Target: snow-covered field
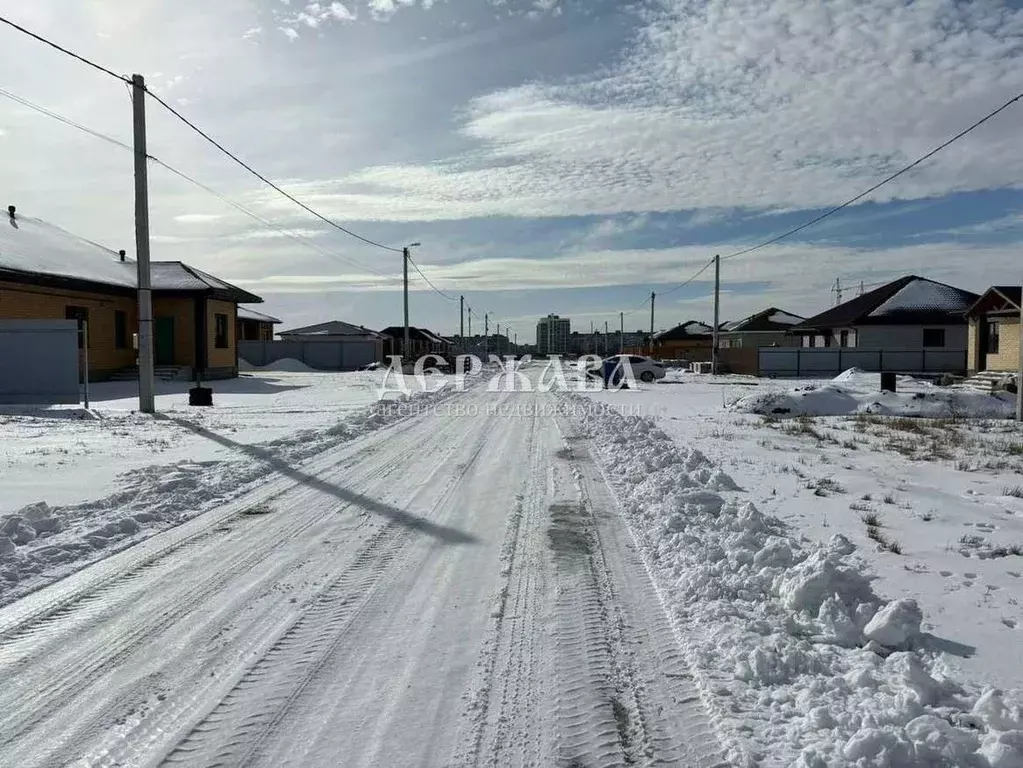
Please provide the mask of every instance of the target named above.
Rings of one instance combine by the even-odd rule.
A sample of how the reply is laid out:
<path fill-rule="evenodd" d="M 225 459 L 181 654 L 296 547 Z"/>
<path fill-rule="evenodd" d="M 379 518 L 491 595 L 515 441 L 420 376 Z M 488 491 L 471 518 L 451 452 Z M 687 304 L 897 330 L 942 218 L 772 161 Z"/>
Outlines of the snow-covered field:
<path fill-rule="evenodd" d="M 341 754 L 362 765 L 724 765 L 1020 768 L 1023 762 L 1023 432 L 1009 419 L 1009 399 L 957 392 L 903 379 L 896 395 L 882 395 L 877 377 L 853 372 L 836 381 L 788 382 L 671 373 L 663 382 L 620 392 L 557 393 L 488 391 L 482 378 L 466 390 L 377 403 L 381 373 L 316 374 L 286 363 L 214 385 L 213 409 L 187 407 L 186 384 L 163 384 L 156 418 L 132 413 L 131 384 L 93 387 L 94 411 L 0 412 L 0 590 L 0 711 L 0 765 L 206 763 L 334 765 Z"/>

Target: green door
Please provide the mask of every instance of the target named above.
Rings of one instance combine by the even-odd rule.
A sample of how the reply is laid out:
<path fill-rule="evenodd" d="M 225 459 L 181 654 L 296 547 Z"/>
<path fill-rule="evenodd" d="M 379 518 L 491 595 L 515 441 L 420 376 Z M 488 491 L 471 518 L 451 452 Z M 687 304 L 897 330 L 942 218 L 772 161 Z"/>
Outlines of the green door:
<path fill-rule="evenodd" d="M 175 364 L 174 350 L 175 346 L 174 317 L 155 317 L 154 322 L 154 335 L 155 339 L 154 358 L 154 364 L 159 366 Z"/>

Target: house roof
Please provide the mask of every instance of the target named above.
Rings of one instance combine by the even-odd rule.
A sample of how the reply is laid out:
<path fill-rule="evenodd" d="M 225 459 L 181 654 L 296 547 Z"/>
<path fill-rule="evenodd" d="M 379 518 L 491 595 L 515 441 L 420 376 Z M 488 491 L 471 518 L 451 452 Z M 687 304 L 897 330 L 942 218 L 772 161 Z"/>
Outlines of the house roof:
<path fill-rule="evenodd" d="M 830 309 L 792 327 L 793 331 L 805 331 L 846 326 L 869 325 L 892 325 L 964 322 L 963 315 L 979 298 L 977 294 L 961 289 L 914 275 L 910 275 L 898 279 Z"/>
<path fill-rule="evenodd" d="M 972 315 L 990 311 L 989 305 L 993 299 L 999 300 L 999 303 L 1005 302 L 1019 309 L 1021 300 L 1021 286 L 992 286 L 972 304 L 966 312 L 967 315 Z"/>
<path fill-rule="evenodd" d="M 657 341 L 673 341 L 692 339 L 700 339 L 711 336 L 713 332 L 713 327 L 698 321 L 689 321 L 673 328 L 655 333 L 653 338 Z"/>
<path fill-rule="evenodd" d="M 239 319 L 250 320 L 274 324 L 280 324 L 281 320 L 272 316 L 261 313 L 244 306 L 239 305 L 237 309 L 237 315 Z"/>
<path fill-rule="evenodd" d="M 333 320 L 280 332 L 281 336 L 289 335 L 312 336 L 357 336 L 361 337 L 382 335 L 376 331 L 339 320 Z"/>
<path fill-rule="evenodd" d="M 775 307 L 771 307 L 740 320 L 724 323 L 719 330 L 724 333 L 786 331 L 803 322 L 806 318 L 786 312 Z"/>
<path fill-rule="evenodd" d="M 447 345 L 452 342 L 427 329 L 409 326 L 409 334 L 411 339 L 437 344 Z M 404 326 L 390 326 L 380 331 L 381 334 L 397 339 L 404 338 Z"/>
<path fill-rule="evenodd" d="M 137 288 L 137 263 L 130 259 L 122 259 L 118 253 L 36 218 L 18 214 L 0 220 L 0 276 L 28 278 L 37 283 L 53 280 L 69 284 L 78 282 L 85 289 L 104 286 L 133 291 Z M 210 293 L 218 297 L 237 302 L 262 303 L 262 298 L 181 262 L 154 261 L 151 265 L 152 289 L 158 291 L 178 291 Z"/>
<path fill-rule="evenodd" d="M 4 214 L 0 220 L 0 270 L 39 276 L 52 276 L 132 289 L 136 287 L 135 262 L 122 262 L 118 253 L 38 219 L 17 214 L 12 218 Z"/>

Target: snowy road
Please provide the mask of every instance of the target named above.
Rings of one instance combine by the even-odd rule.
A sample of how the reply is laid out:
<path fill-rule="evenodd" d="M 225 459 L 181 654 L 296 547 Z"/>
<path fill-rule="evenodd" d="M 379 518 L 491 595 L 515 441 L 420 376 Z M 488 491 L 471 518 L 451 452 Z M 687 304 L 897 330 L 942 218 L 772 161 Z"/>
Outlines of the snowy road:
<path fill-rule="evenodd" d="M 552 417 L 556 396 L 539 393 L 486 393 L 479 387 L 337 449 L 296 470 L 267 460 L 271 480 L 251 495 L 157 536 L 0 610 L 0 763 L 4 766 L 100 765 L 509 766 L 719 765 L 720 746 L 681 656 L 677 638 L 604 481 L 567 416 Z"/>

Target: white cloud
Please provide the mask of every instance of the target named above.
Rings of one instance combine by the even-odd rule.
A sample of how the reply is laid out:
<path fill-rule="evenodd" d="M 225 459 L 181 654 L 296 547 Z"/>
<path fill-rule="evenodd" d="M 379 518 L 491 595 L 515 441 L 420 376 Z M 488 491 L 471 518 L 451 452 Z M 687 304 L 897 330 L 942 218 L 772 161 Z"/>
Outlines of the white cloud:
<path fill-rule="evenodd" d="M 299 33 L 295 29 L 288 27 L 277 27 L 289 40 L 293 42 L 300 37 Z"/>
<path fill-rule="evenodd" d="M 385 20 L 389 18 L 402 7 L 407 7 L 415 5 L 416 0 L 368 0 L 368 6 L 372 16 L 379 20 Z M 426 7 L 431 7 L 433 3 L 429 3 Z"/>
<path fill-rule="evenodd" d="M 256 37 L 262 33 L 262 27 L 252 27 L 242 34 L 242 38 L 247 40 Z"/>
<path fill-rule="evenodd" d="M 745 207 L 798 209 L 840 202 L 938 144 L 1023 88 L 1023 10 L 1010 10 L 990 0 L 972 3 L 839 0 L 822 6 L 817 0 L 712 0 L 701 6 L 682 0 L 662 0 L 660 12 L 650 14 L 638 41 L 612 71 L 567 83 L 533 84 L 487 94 L 470 102 L 460 131 L 479 145 L 469 154 L 432 165 L 374 167 L 322 186 L 319 204 L 363 218 L 437 219 L 494 215 L 539 216 Z M 1023 159 L 1017 129 L 1021 107 L 1017 105 L 909 174 L 871 196 L 870 200 L 916 199 L 974 190 L 1021 186 Z M 376 14 L 394 12 L 397 0 L 371 0 Z"/>

